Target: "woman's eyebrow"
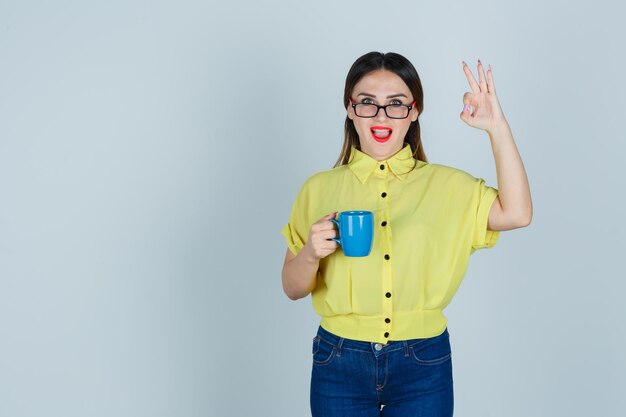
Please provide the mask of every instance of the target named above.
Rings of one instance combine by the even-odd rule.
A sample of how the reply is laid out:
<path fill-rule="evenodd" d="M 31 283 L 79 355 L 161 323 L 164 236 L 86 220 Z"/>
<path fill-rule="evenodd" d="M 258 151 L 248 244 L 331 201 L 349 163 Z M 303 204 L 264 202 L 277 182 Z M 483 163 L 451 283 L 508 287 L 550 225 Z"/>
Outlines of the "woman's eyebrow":
<path fill-rule="evenodd" d="M 409 98 L 404 94 L 400 93 L 392 95 L 386 97 L 389 98 L 387 99 L 400 97 Z M 362 96 L 370 97 L 372 98 L 376 98 L 376 96 L 372 94 L 363 92 L 358 94 L 357 97 Z"/>
<path fill-rule="evenodd" d="M 396 94 L 388 96 L 387 97 L 388 99 L 391 98 L 401 97 L 408 98 L 405 94 L 399 93 L 400 94 Z"/>

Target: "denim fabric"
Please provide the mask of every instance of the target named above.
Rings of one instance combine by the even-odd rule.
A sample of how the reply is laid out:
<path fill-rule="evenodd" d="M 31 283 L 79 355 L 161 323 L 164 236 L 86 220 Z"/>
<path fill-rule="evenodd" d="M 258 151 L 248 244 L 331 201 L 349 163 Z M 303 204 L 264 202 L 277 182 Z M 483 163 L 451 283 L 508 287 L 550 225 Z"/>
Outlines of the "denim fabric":
<path fill-rule="evenodd" d="M 451 352 L 447 328 L 441 335 L 431 338 L 389 342 L 385 345 L 341 338 L 320 327 L 312 345 L 313 361 L 310 398 L 312 417 L 449 417 L 453 415 L 453 386 Z"/>

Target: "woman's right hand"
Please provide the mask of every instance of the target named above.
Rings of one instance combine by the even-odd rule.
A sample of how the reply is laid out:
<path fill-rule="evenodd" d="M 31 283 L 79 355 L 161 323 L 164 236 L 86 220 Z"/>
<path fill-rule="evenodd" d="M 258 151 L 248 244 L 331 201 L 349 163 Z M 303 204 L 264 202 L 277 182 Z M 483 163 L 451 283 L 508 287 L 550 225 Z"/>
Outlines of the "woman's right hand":
<path fill-rule="evenodd" d="M 334 227 L 334 223 L 329 220 L 336 216 L 337 212 L 333 212 L 323 217 L 311 226 L 308 239 L 303 249 L 306 250 L 309 255 L 318 261 L 334 252 L 338 248 L 338 243 L 329 239 L 337 237 L 337 233 Z"/>

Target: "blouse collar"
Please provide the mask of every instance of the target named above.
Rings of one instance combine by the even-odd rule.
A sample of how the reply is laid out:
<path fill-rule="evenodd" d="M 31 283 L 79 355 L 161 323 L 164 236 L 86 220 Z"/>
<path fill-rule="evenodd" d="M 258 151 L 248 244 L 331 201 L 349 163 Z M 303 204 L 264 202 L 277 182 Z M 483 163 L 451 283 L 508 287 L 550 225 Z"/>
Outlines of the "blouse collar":
<path fill-rule="evenodd" d="M 405 144 L 403 148 L 389 159 L 382 161 L 378 161 L 365 153 L 352 146 L 350 157 L 348 162 L 348 166 L 357 177 L 364 184 L 371 174 L 380 169 L 379 166 L 383 164 L 387 165 L 392 173 L 400 180 L 404 180 L 408 174 L 413 168 L 417 168 L 423 165 L 424 163 L 413 158 L 411 148 L 409 144 Z"/>

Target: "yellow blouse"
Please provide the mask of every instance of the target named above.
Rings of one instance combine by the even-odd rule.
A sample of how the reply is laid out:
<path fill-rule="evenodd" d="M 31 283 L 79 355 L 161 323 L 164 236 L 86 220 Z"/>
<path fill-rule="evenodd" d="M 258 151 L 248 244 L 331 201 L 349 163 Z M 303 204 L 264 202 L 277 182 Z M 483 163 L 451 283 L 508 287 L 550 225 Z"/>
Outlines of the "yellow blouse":
<path fill-rule="evenodd" d="M 500 233 L 487 229 L 489 211 L 498 193 L 496 189 L 486 186 L 484 181 L 458 169 L 415 160 L 408 144 L 403 149 L 386 161 L 378 161 L 353 147 L 348 164 L 317 173 L 306 180 L 295 200 L 288 223 L 282 230 L 290 251 L 297 255 L 307 241 L 311 225 L 333 211 L 366 210 L 374 212 L 374 234 L 372 250 L 368 257 L 345 257 L 340 248 L 320 261 L 316 284 L 312 294 L 313 305 L 323 328 L 344 338 L 381 343 L 393 340 L 434 337 L 445 331 L 447 321 L 442 311 L 450 302 L 459 287 L 468 265 L 470 254 L 477 249 L 494 247 Z"/>

